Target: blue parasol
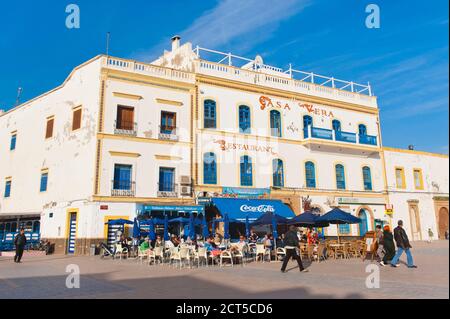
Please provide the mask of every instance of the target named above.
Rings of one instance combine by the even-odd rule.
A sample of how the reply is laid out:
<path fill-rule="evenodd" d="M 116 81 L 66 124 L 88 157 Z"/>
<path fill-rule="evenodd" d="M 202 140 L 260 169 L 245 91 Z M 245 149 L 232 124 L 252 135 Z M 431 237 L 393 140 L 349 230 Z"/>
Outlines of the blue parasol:
<path fill-rule="evenodd" d="M 149 239 L 152 241 L 154 241 L 156 238 L 155 230 L 155 226 L 152 218 L 151 220 L 150 218 L 149 223 Z"/>
<path fill-rule="evenodd" d="M 273 215 L 272 218 L 272 233 L 274 240 L 275 243 L 276 241 L 277 237 L 278 239 L 277 224 L 277 218 L 276 220 L 275 215 Z"/>
<path fill-rule="evenodd" d="M 168 227 L 168 217 L 169 216 L 165 215 L 164 222 L 164 241 L 168 241 L 170 240 L 169 236 Z"/>
<path fill-rule="evenodd" d="M 362 220 L 361 219 L 356 217 L 351 214 L 344 211 L 338 208 L 334 208 L 334 209 L 330 211 L 324 215 L 317 218 L 318 223 L 319 222 L 327 222 L 331 224 L 337 224 L 335 225 L 344 224 L 354 224 L 358 223 Z M 340 242 L 339 233 L 339 229 L 337 229 L 338 241 L 339 242 Z"/>
<path fill-rule="evenodd" d="M 202 234 L 205 240 L 209 237 L 209 233 L 208 226 L 206 219 L 206 217 L 207 216 L 203 215 L 202 224 Z"/>
<path fill-rule="evenodd" d="M 133 238 L 139 238 L 140 236 L 140 232 L 141 232 L 137 218 L 134 219 L 133 230 Z"/>
<path fill-rule="evenodd" d="M 190 215 L 189 224 L 189 237 L 192 239 L 190 240 L 194 240 L 196 236 L 195 231 L 195 220 L 193 214 Z"/>
<path fill-rule="evenodd" d="M 223 219 L 224 221 L 224 239 L 230 239 L 229 228 L 229 221 L 230 223 L 228 216 L 228 215 L 226 212 L 225 215 Z"/>

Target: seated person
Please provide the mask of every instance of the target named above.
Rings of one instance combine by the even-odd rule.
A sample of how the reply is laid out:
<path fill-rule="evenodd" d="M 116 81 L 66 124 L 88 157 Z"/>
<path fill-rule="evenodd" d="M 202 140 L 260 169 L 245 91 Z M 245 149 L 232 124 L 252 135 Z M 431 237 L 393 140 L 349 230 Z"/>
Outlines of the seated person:
<path fill-rule="evenodd" d="M 171 240 L 166 241 L 164 243 L 164 247 L 167 249 L 175 248 L 175 246 Z"/>
<path fill-rule="evenodd" d="M 239 242 L 232 244 L 231 249 L 231 251 L 235 251 L 238 250 L 242 252 L 244 248 L 247 244 L 247 243 L 244 236 L 240 236 L 239 241 Z"/>
<path fill-rule="evenodd" d="M 161 236 L 158 235 L 156 238 L 156 239 L 154 243 L 154 247 L 161 247 L 163 246 L 163 242 Z"/>
<path fill-rule="evenodd" d="M 151 248 L 151 242 L 149 238 L 147 237 L 144 241 L 140 246 L 140 251 L 145 253 L 148 252 Z"/>
<path fill-rule="evenodd" d="M 222 243 L 222 236 L 218 233 L 217 232 L 214 238 L 214 243 L 217 245 L 215 246 L 220 246 Z"/>
<path fill-rule="evenodd" d="M 174 247 L 178 247 L 179 246 L 181 242 L 179 238 L 175 235 L 172 235 L 171 242 L 173 243 Z"/>
<path fill-rule="evenodd" d="M 251 236 L 250 234 L 249 241 L 252 243 L 257 243 L 257 242 L 259 238 L 257 234 L 253 231 L 251 231 Z"/>

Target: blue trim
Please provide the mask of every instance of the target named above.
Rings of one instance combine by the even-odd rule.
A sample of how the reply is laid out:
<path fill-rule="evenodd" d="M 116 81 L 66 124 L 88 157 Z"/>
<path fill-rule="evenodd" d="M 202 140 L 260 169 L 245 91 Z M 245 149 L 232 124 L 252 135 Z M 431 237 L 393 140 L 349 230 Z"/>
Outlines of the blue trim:
<path fill-rule="evenodd" d="M 48 173 L 43 173 L 41 174 L 40 187 L 40 192 L 44 192 L 47 191 L 48 177 Z"/>
<path fill-rule="evenodd" d="M 271 135 L 277 137 L 282 137 L 281 119 L 281 115 L 279 111 L 273 110 L 271 111 L 270 112 L 270 119 Z"/>
<path fill-rule="evenodd" d="M 246 155 L 241 157 L 240 162 L 240 182 L 241 186 L 253 186 L 253 175 L 252 158 L 248 156 Z"/>
<path fill-rule="evenodd" d="M 12 136 L 11 134 L 10 149 L 11 151 L 16 149 L 17 134 L 13 134 Z"/>
<path fill-rule="evenodd" d="M 369 191 L 373 190 L 372 186 L 372 182 L 371 171 L 369 167 L 365 166 L 362 170 L 363 174 L 364 188 L 364 190 Z"/>
<path fill-rule="evenodd" d="M 315 166 L 316 165 L 312 162 L 308 161 L 308 162 L 305 163 L 305 169 L 306 183 L 306 187 L 311 188 L 316 188 Z"/>
<path fill-rule="evenodd" d="M 338 163 L 335 167 L 336 177 L 336 185 L 337 189 L 344 189 L 346 188 L 345 175 L 345 170 L 343 165 L 339 164 Z"/>
<path fill-rule="evenodd" d="M 217 127 L 216 118 L 217 113 L 216 110 L 216 102 L 212 100 L 206 100 L 204 103 L 204 128 L 215 128 Z"/>
<path fill-rule="evenodd" d="M 239 125 L 240 133 L 250 134 L 251 132 L 251 124 L 250 113 L 250 109 L 249 107 L 245 105 L 241 105 L 240 107 L 239 105 Z"/>
<path fill-rule="evenodd" d="M 12 181 L 6 181 L 5 185 L 5 189 L 4 196 L 5 198 L 9 198 L 11 195 L 11 187 Z"/>
<path fill-rule="evenodd" d="M 204 184 L 217 184 L 217 163 L 216 156 L 214 153 L 210 152 L 204 154 L 203 165 L 203 174 Z"/>
<path fill-rule="evenodd" d="M 273 186 L 278 187 L 284 187 L 284 172 L 283 161 L 280 159 L 274 159 L 273 162 Z"/>

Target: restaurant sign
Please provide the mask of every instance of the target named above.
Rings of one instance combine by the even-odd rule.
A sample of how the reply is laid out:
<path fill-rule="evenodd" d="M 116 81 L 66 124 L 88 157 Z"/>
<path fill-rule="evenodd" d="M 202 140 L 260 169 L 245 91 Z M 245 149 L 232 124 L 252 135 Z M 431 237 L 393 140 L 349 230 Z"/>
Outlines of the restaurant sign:
<path fill-rule="evenodd" d="M 322 108 L 319 108 L 314 105 L 301 102 L 295 102 L 294 104 L 284 103 L 278 101 L 274 101 L 270 98 L 266 96 L 261 96 L 259 100 L 261 110 L 265 110 L 267 108 L 271 109 L 275 108 L 278 109 L 291 110 L 293 106 L 305 109 L 308 113 L 320 116 L 331 117 L 329 118 L 334 118 L 333 112 Z"/>
<path fill-rule="evenodd" d="M 247 144 L 236 143 L 228 142 L 224 140 L 215 140 L 214 143 L 219 144 L 222 151 L 234 150 L 247 151 L 262 152 L 269 153 L 276 156 L 277 154 L 271 146 L 266 146 Z"/>
<path fill-rule="evenodd" d="M 339 205 L 348 204 L 352 204 L 365 205 L 363 204 L 370 205 L 385 205 L 385 199 L 383 198 L 370 198 L 350 197 L 339 197 L 338 196 L 337 201 Z"/>

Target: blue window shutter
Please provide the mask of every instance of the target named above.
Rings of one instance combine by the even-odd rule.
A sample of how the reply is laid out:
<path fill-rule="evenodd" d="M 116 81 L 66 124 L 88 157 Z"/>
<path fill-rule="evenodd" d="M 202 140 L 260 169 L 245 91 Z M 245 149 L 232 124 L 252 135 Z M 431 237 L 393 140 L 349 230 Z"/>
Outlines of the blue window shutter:
<path fill-rule="evenodd" d="M 306 185 L 309 188 L 314 188 L 316 187 L 315 172 L 315 164 L 311 162 L 306 162 L 305 165 Z"/>
<path fill-rule="evenodd" d="M 366 166 L 367 167 L 363 167 L 363 176 L 364 186 L 364 190 L 369 191 L 370 191 L 374 188 L 372 188 L 372 183 L 371 172 L 370 168 Z"/>
<path fill-rule="evenodd" d="M 205 153 L 204 156 L 204 184 L 216 184 L 217 182 L 217 163 L 215 154 L 210 152 L 211 153 Z"/>
<path fill-rule="evenodd" d="M 281 117 L 280 112 L 276 111 L 277 110 L 272 110 L 270 113 L 270 119 L 271 135 L 276 137 L 280 137 L 282 136 L 281 125 Z"/>
<path fill-rule="evenodd" d="M 336 183 L 337 189 L 344 189 L 346 188 L 345 183 L 345 175 L 344 166 L 340 164 L 339 164 L 335 166 L 336 174 Z"/>
<path fill-rule="evenodd" d="M 6 181 L 5 186 L 5 191 L 4 196 L 5 198 L 9 198 L 11 194 L 11 186 L 12 182 L 10 181 Z"/>
<path fill-rule="evenodd" d="M 283 161 L 280 159 L 274 159 L 273 162 L 273 185 L 277 187 L 284 187 L 284 174 Z"/>
<path fill-rule="evenodd" d="M 40 192 L 44 192 L 47 191 L 48 177 L 48 173 L 43 173 L 41 174 L 40 187 Z"/>
<path fill-rule="evenodd" d="M 114 173 L 114 189 L 121 190 L 131 190 L 131 185 L 132 181 L 131 180 L 132 167 L 133 166 L 129 165 L 116 164 L 115 166 Z"/>
<path fill-rule="evenodd" d="M 336 120 L 333 120 L 332 124 L 333 130 L 335 130 L 337 132 L 341 131 L 341 125 L 340 121 Z"/>
<path fill-rule="evenodd" d="M 17 135 L 15 134 L 14 133 L 11 137 L 10 146 L 10 150 L 15 150 L 16 146 Z"/>
<path fill-rule="evenodd" d="M 307 115 L 306 114 L 303 118 L 304 137 L 304 138 L 308 138 L 308 126 L 313 126 L 313 120 L 311 116 Z"/>
<path fill-rule="evenodd" d="M 240 133 L 250 133 L 251 129 L 250 110 L 251 109 L 247 106 L 243 105 L 239 107 L 239 123 Z"/>
<path fill-rule="evenodd" d="M 253 186 L 253 174 L 252 161 L 250 157 L 248 156 L 242 156 L 240 160 L 240 168 L 241 186 Z"/>
<path fill-rule="evenodd" d="M 216 128 L 216 102 L 212 100 L 206 100 L 204 103 L 204 128 Z"/>
<path fill-rule="evenodd" d="M 171 192 L 175 190 L 174 180 L 175 178 L 175 169 L 173 168 L 166 168 L 162 167 L 160 168 L 159 179 L 159 191 L 166 191 Z"/>

